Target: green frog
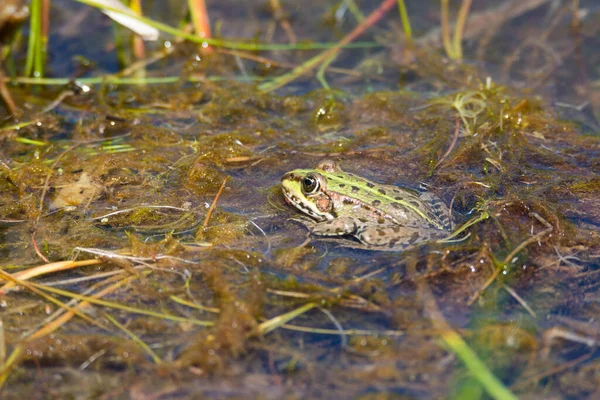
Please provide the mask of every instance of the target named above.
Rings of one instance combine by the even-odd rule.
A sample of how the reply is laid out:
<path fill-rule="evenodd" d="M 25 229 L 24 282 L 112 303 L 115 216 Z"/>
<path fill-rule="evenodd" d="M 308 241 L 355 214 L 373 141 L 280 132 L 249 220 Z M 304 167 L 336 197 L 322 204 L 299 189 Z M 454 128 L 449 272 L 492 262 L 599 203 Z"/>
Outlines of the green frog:
<path fill-rule="evenodd" d="M 354 174 L 342 171 L 335 161 L 325 160 L 314 169 L 299 169 L 288 172 L 281 179 L 283 192 L 286 202 L 312 218 L 317 223 L 307 225 L 313 234 L 319 236 L 350 236 L 356 238 L 363 246 L 350 246 L 376 250 L 404 250 L 418 243 L 447 237 L 452 228 L 449 209 L 442 200 L 427 190 L 419 191 L 375 183 Z"/>

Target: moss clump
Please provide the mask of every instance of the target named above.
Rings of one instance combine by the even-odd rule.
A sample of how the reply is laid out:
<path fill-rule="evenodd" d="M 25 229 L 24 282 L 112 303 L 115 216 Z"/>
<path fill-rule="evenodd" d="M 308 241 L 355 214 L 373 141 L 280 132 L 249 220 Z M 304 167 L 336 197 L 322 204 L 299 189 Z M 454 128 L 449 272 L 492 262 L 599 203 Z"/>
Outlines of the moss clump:
<path fill-rule="evenodd" d="M 201 157 L 198 157 L 189 168 L 185 177 L 185 187 L 200 196 L 205 196 L 208 194 L 217 192 L 227 175 L 220 171 L 212 164 L 207 162 L 203 162 Z"/>

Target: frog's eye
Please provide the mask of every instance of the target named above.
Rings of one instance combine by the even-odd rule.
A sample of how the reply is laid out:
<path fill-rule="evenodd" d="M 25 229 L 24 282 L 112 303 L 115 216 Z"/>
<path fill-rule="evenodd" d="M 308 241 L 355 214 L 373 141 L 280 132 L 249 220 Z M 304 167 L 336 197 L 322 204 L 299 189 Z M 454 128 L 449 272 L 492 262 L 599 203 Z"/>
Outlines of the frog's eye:
<path fill-rule="evenodd" d="M 304 194 L 308 195 L 316 193 L 319 188 L 320 184 L 318 179 L 312 175 L 308 175 L 302 179 L 302 190 Z"/>

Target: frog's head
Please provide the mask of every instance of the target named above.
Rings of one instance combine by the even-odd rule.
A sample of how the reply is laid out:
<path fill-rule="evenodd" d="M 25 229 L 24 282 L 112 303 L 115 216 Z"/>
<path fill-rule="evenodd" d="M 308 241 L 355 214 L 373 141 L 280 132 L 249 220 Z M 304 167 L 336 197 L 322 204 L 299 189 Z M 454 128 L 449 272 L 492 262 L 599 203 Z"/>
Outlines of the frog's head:
<path fill-rule="evenodd" d="M 327 185 L 327 179 L 316 170 L 303 170 L 299 169 L 286 173 L 281 180 L 283 192 L 286 202 L 294 206 L 300 211 L 318 221 L 331 220 L 335 218 L 334 209 L 334 203 L 330 196 L 326 193 Z"/>

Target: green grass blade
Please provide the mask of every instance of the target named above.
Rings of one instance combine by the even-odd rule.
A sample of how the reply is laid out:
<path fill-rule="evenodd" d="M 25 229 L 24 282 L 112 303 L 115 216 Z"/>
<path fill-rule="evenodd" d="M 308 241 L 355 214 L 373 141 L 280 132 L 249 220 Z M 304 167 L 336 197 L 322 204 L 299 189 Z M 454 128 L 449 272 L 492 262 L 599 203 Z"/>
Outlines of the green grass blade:
<path fill-rule="evenodd" d="M 447 330 L 441 336 L 444 342 L 462 361 L 471 374 L 492 398 L 499 400 L 517 400 L 517 398 L 487 367 L 478 357 L 475 352 L 471 349 L 458 333 L 452 330 Z"/>

